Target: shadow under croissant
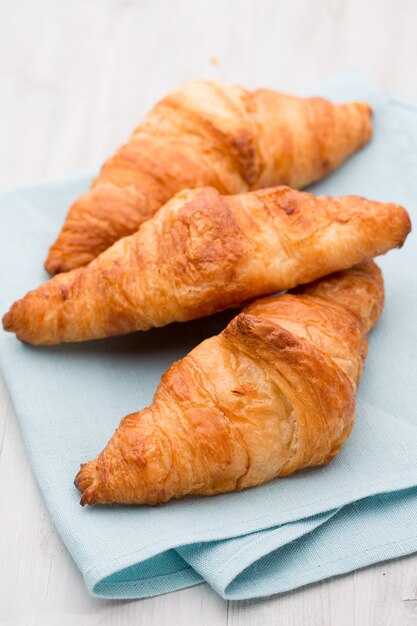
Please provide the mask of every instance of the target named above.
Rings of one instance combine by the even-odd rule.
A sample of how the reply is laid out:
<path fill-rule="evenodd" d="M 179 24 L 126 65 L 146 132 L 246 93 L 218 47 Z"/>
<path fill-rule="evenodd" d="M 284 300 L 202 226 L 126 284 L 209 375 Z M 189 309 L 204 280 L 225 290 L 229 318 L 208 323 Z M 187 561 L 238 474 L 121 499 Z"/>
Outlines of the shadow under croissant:
<path fill-rule="evenodd" d="M 112 511 L 134 511 L 139 509 L 162 508 L 167 514 L 175 508 L 190 507 L 199 507 L 202 501 L 209 501 L 214 500 L 219 501 L 245 497 L 252 498 L 251 494 L 255 491 L 261 491 L 266 499 L 269 488 L 274 491 L 274 486 L 277 482 L 281 483 L 285 482 L 296 483 L 300 481 L 311 480 L 316 480 L 315 476 L 321 472 L 328 471 L 328 467 L 342 461 L 338 458 L 342 455 L 338 454 L 328 464 L 308 467 L 298 470 L 292 474 L 285 476 L 281 476 L 274 478 L 268 482 L 246 488 L 242 490 L 206 495 L 194 494 L 190 494 L 164 502 L 153 504 L 132 504 L 114 503 L 110 504 L 96 503 L 92 506 L 83 506 L 83 514 L 94 515 L 107 512 L 110 507 Z M 73 488 L 78 503 L 80 498 L 80 493 L 76 485 L 76 480 L 75 478 Z M 345 447 L 349 445 L 349 440 L 345 443 Z M 293 488 L 296 489 L 295 483 Z M 275 491 L 271 492 L 275 495 Z"/>
<path fill-rule="evenodd" d="M 69 359 L 73 356 L 91 356 L 107 354 L 117 357 L 122 355 L 126 357 L 130 353 L 138 357 L 146 358 L 154 353 L 180 352 L 185 355 L 197 345 L 206 339 L 220 333 L 234 317 L 238 314 L 240 309 L 230 309 L 211 316 L 198 319 L 187 322 L 169 324 L 163 327 L 132 333 L 127 335 L 77 343 L 69 343 L 46 346 L 25 344 L 26 348 L 45 354 L 62 355 Z"/>

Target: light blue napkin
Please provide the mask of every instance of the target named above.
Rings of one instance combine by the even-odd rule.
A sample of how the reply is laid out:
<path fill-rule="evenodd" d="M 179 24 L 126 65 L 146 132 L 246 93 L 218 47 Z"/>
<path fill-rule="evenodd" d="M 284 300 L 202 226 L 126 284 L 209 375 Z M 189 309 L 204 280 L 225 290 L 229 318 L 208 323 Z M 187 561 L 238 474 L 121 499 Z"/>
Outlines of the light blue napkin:
<path fill-rule="evenodd" d="M 358 396 L 357 423 L 350 439 L 331 465 L 299 473 L 244 492 L 208 498 L 188 498 L 159 507 L 79 507 L 79 495 L 72 483 L 80 463 L 93 458 L 102 449 L 123 416 L 150 403 L 161 373 L 205 337 L 221 331 L 231 314 L 227 314 L 117 339 L 56 347 L 32 347 L 19 343 L 11 334 L 0 333 L 0 360 L 21 426 L 34 471 L 55 525 L 83 574 L 90 593 L 109 598 L 142 597 L 167 592 L 207 580 L 218 593 L 227 598 L 249 598 L 279 592 L 375 562 L 417 550 L 417 410 L 417 328 L 416 253 L 415 236 L 411 235 L 402 251 L 394 251 L 379 260 L 385 276 L 387 296 L 383 316 L 370 338 L 370 351 Z M 338 195 L 358 193 L 374 199 L 401 202 L 417 217 L 417 110 L 384 93 L 356 71 L 348 71 L 315 91 L 339 101 L 363 97 L 375 107 L 375 137 L 370 145 L 347 162 L 338 172 L 314 187 L 314 191 Z M 46 279 L 42 266 L 48 247 L 55 237 L 71 201 L 89 186 L 91 173 L 10 191 L 0 195 L 1 224 L 0 309 L 4 313 L 13 301 Z"/>

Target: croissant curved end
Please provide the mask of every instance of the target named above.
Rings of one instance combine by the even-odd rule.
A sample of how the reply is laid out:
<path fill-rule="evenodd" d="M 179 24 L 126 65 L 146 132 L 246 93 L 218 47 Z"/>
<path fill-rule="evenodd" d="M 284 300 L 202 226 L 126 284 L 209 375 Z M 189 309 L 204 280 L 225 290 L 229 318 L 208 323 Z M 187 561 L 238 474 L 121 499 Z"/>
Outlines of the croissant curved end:
<path fill-rule="evenodd" d="M 9 331 L 13 330 L 13 318 L 12 311 L 10 310 L 2 317 L 2 322 L 4 330 Z"/>
<path fill-rule="evenodd" d="M 25 306 L 22 304 L 22 300 L 15 302 L 7 313 L 5 313 L 2 319 L 3 329 L 8 332 L 12 332 L 16 334 L 17 338 L 23 341 L 31 338 L 26 337 L 25 333 L 21 333 L 22 325 L 24 329 Z"/>
<path fill-rule="evenodd" d="M 72 251 L 71 255 L 65 255 L 53 248 L 51 248 L 44 264 L 45 270 L 52 276 L 59 274 L 68 272 L 79 267 L 87 266 L 92 261 L 102 252 L 106 249 L 105 248 L 95 251 L 92 249 L 81 250 L 78 252 Z"/>
<path fill-rule="evenodd" d="M 367 114 L 371 119 L 373 116 L 373 110 L 370 104 L 364 101 L 360 100 L 355 102 L 355 106 L 365 114 Z"/>
<path fill-rule="evenodd" d="M 26 320 L 27 310 L 25 297 L 15 302 L 7 313 L 5 313 L 2 319 L 3 329 L 6 331 L 15 333 L 17 337 L 20 341 L 35 344 L 40 342 L 32 335 L 31 329 L 28 325 Z"/>
<path fill-rule="evenodd" d="M 356 101 L 355 104 L 357 109 L 365 116 L 366 122 L 367 127 L 363 137 L 363 146 L 369 141 L 373 134 L 372 118 L 374 113 L 372 107 L 367 102 L 363 101 Z"/>
<path fill-rule="evenodd" d="M 74 483 L 75 487 L 82 493 L 80 503 L 83 507 L 86 504 L 91 505 L 97 502 L 96 485 L 97 487 L 97 470 L 95 461 L 91 461 L 87 463 L 81 464 L 80 469 L 75 478 Z"/>
<path fill-rule="evenodd" d="M 56 274 L 61 272 L 66 271 L 65 261 L 59 256 L 55 254 L 50 252 L 44 264 L 45 269 L 52 277 Z"/>

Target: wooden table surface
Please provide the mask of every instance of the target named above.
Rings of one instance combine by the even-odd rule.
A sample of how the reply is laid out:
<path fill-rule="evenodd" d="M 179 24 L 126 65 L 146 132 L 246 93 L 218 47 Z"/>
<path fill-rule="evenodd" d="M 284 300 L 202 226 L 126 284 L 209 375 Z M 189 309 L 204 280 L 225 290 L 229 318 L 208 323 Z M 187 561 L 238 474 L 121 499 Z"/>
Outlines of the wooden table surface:
<path fill-rule="evenodd" d="M 249 87 L 266 86 L 288 91 L 300 91 L 346 66 L 361 64 L 379 83 L 403 97 L 417 101 L 417 2 L 413 0 L 286 0 L 0 0 L 0 189 L 63 174 L 102 162 L 126 138 L 152 104 L 178 82 L 193 78 L 210 78 L 241 83 Z M 151 599 L 125 602 L 108 602 L 90 597 L 76 568 L 51 523 L 30 467 L 7 390 L 0 380 L 0 624 L 10 626 L 28 625 L 91 626 L 97 624 L 163 626 L 167 625 L 254 626 L 272 625 L 347 626 L 417 626 L 417 555 L 382 564 L 265 600 L 226 603 L 205 585 Z"/>

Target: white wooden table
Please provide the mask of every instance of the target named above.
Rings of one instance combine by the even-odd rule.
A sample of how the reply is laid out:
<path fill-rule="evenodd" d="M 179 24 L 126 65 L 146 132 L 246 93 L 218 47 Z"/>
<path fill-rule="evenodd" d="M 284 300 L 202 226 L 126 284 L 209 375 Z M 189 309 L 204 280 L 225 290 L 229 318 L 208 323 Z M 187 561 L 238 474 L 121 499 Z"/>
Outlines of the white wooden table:
<path fill-rule="evenodd" d="M 300 90 L 351 64 L 361 64 L 379 83 L 404 97 L 417 101 L 417 2 L 413 0 L 251 0 L 0 0 L 0 189 L 49 177 L 99 163 L 127 137 L 152 103 L 175 84 L 186 79 L 203 77 L 239 82 L 247 86 L 268 86 L 291 92 Z M 0 380 L 0 624 L 10 626 L 91 626 L 96 624 L 161 626 L 173 624 L 223 626 L 275 625 L 344 626 L 417 626 L 417 555 L 380 565 L 262 601 L 224 602 L 206 585 L 152 599 L 126 602 L 107 602 L 89 597 L 79 573 L 52 526 L 31 471 L 7 391 Z"/>

